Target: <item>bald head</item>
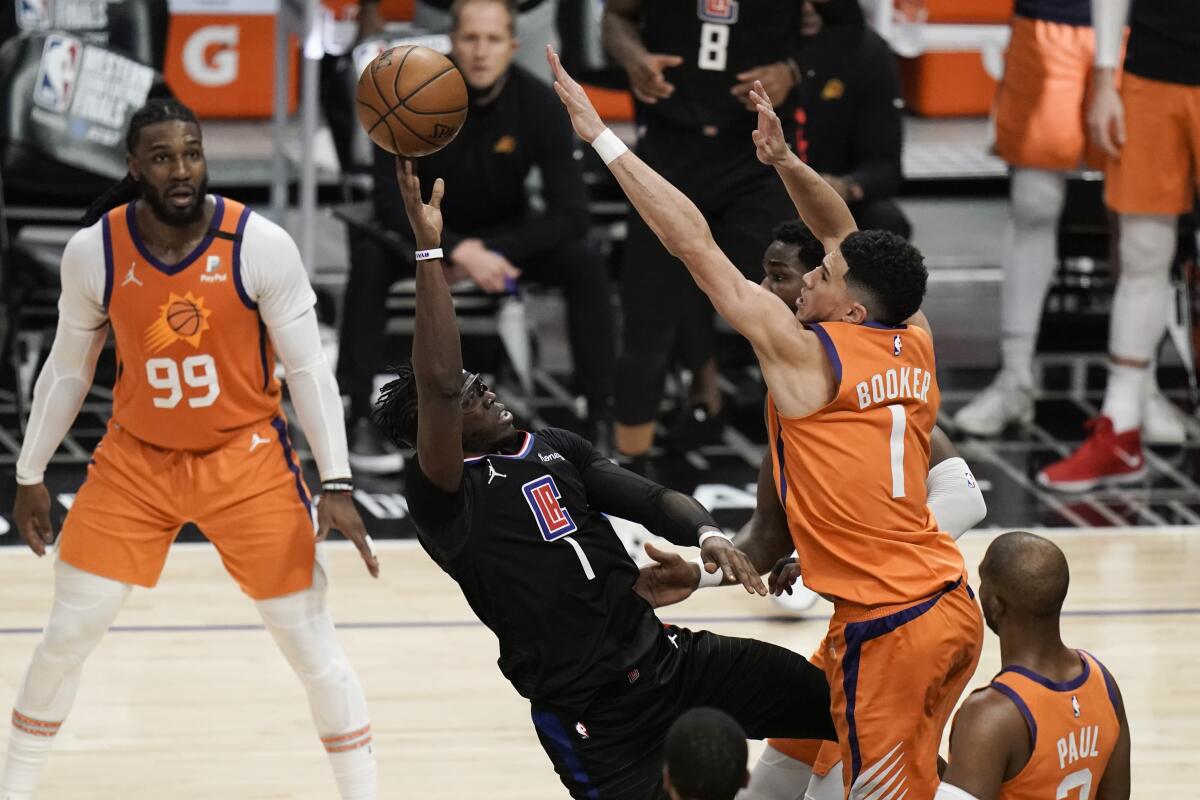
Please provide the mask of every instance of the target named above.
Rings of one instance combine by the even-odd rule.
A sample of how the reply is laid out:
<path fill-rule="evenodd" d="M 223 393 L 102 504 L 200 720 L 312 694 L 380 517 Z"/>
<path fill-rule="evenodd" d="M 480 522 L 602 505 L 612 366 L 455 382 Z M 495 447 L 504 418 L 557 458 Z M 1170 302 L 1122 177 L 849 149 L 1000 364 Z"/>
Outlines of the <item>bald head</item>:
<path fill-rule="evenodd" d="M 1016 531 L 1000 535 L 991 543 L 980 566 L 981 591 L 986 584 L 988 594 L 1003 603 L 1007 614 L 1012 615 L 1015 621 L 1037 621 L 1058 618 L 1069 586 L 1069 568 L 1063 553 L 1052 541 L 1028 532 Z"/>

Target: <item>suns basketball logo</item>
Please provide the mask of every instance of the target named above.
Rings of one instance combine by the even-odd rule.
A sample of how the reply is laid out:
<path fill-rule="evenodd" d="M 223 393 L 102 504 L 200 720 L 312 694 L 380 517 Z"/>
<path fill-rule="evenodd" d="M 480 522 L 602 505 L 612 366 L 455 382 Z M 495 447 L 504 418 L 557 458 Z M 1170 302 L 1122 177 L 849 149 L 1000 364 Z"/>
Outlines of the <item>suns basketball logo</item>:
<path fill-rule="evenodd" d="M 166 303 L 159 306 L 160 315 L 147 329 L 145 337 L 145 346 L 150 353 L 158 353 L 178 341 L 184 341 L 197 348 L 203 332 L 210 329 L 208 319 L 213 311 L 204 307 L 204 297 L 196 297 L 189 291 L 183 297 L 171 292 Z"/>

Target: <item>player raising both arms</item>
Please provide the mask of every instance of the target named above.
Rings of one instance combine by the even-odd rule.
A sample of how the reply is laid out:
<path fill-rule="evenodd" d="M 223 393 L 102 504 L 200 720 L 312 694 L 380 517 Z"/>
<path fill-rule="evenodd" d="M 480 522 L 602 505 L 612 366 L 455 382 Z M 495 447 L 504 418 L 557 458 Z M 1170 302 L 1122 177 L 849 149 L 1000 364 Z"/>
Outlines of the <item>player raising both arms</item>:
<path fill-rule="evenodd" d="M 354 541 L 373 576 L 379 569 L 353 501 L 340 396 L 321 347 L 311 286 L 293 241 L 284 230 L 230 199 L 209 194 L 201 130 L 193 112 L 174 100 L 153 100 L 133 115 L 126 141 L 129 175 L 93 205 L 63 254 L 60 314 L 55 341 L 35 387 L 32 409 L 17 467 L 16 524 L 31 549 L 41 557 L 53 540 L 44 470 L 85 400 L 110 325 L 116 341 L 117 370 L 112 417 L 64 524 L 55 565 L 55 604 L 18 693 L 0 786 L 2 800 L 30 799 L 55 737 L 74 701 L 83 663 L 110 627 L 134 586 L 154 587 L 182 524 L 194 521 L 217 548 L 229 573 L 254 602 L 263 622 L 305 687 L 317 733 L 327 750 L 341 797 L 368 800 L 376 796 L 376 773 L 364 691 L 337 640 L 325 600 L 327 580 L 314 544 L 335 528 Z M 274 369 L 276 352 L 283 363 L 292 399 L 318 466 L 323 488 L 314 529 L 310 495 L 290 440 Z"/>
<path fill-rule="evenodd" d="M 795 314 L 760 285 L 746 280 L 715 244 L 705 221 L 692 203 L 627 149 L 605 126 L 582 90 L 548 49 L 558 93 L 578 134 L 596 148 L 645 222 L 685 266 L 722 315 L 753 344 L 768 388 L 770 435 L 775 481 L 809 587 L 834 601 L 834 614 L 823 647 L 843 763 L 843 782 L 850 797 L 864 797 L 884 782 L 903 779 L 911 800 L 932 798 L 938 784 L 937 751 L 943 726 L 978 662 L 983 619 L 967 587 L 964 562 L 951 536 L 939 530 L 925 503 L 930 439 L 939 403 L 931 336 L 919 310 L 927 277 L 920 254 L 901 238 L 886 233 L 857 231 L 846 205 L 828 185 L 787 148 L 778 119 L 759 83 L 752 95 L 761 116 L 754 137 L 760 160 L 775 166 L 804 219 L 828 251 L 821 268 L 802 290 Z"/>
<path fill-rule="evenodd" d="M 417 246 L 417 297 L 412 366 L 384 388 L 374 418 L 396 443 L 417 449 L 407 477 L 407 499 L 423 548 L 459 585 L 473 611 L 499 640 L 499 669 L 529 703 L 539 738 L 570 796 L 580 799 L 653 800 L 664 799 L 662 749 L 670 724 L 689 707 L 712 706 L 732 715 L 752 739 L 781 734 L 832 739 L 828 686 L 824 674 L 795 653 L 766 643 L 663 625 L 634 587 L 640 573 L 604 514 L 636 521 L 677 544 L 699 546 L 705 563 L 739 579 L 748 590 L 766 594 L 759 578 L 698 502 L 610 463 L 578 436 L 552 427 L 534 433 L 515 430 L 511 415 L 476 375 L 463 372 L 458 325 L 442 265 L 441 179 L 435 181 L 429 204 L 422 203 L 419 181 L 407 165 L 398 177 Z M 783 697 L 769 687 L 789 686 Z"/>
<path fill-rule="evenodd" d="M 1052 797 L 1086 800 L 1127 800 L 1130 796 L 1130 734 L 1120 690 L 1109 671 L 1089 653 L 1065 647 L 1060 635 L 1060 613 L 1069 585 L 1069 569 L 1063 552 L 1048 539 L 1020 531 L 1003 534 L 991 543 L 979 568 L 979 595 L 987 625 L 1000 637 L 1002 669 L 991 682 L 968 697 L 956 717 L 950 740 L 950 759 L 936 800 L 1039 800 Z"/>

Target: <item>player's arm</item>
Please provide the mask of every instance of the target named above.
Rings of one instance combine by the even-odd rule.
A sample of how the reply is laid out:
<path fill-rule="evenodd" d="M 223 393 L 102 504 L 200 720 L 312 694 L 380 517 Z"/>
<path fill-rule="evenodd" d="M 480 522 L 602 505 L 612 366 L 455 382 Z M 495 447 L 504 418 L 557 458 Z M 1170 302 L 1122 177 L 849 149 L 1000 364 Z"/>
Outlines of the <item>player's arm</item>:
<path fill-rule="evenodd" d="M 460 336 L 450 290 L 445 278 L 442 258 L 417 260 L 416 305 L 412 350 L 412 361 L 418 396 L 417 454 L 421 470 L 433 485 L 447 493 L 457 492 L 460 487 L 463 469 L 461 392 L 462 388 L 462 360 Z M 406 211 L 419 251 L 438 250 L 441 241 L 442 219 L 440 206 L 445 184 L 439 177 L 434 184 L 428 205 L 422 201 L 420 184 L 412 161 L 396 159 L 397 178 Z"/>
<path fill-rule="evenodd" d="M 774 166 L 785 186 L 802 220 L 829 251 L 836 249 L 847 235 L 858 230 L 848 207 L 839 195 L 823 178 L 800 159 L 787 145 L 779 118 L 773 110 L 771 99 L 759 82 L 750 94 L 758 114 L 758 127 L 752 135 L 759 160 L 765 164 Z"/>
<path fill-rule="evenodd" d="M 1019 710 L 1009 699 L 997 691 L 991 689 L 971 694 L 963 703 L 955 721 L 950 740 L 950 756 L 936 800 L 964 800 L 964 796 L 978 800 L 996 800 L 1003 782 L 1022 767 L 1021 754 L 1030 752 L 1029 730 Z"/>
<path fill-rule="evenodd" d="M 1131 0 L 1093 0 L 1092 6 L 1093 24 L 1096 43 L 1090 91 L 1092 98 L 1087 114 L 1088 127 L 1091 138 L 1111 157 L 1118 157 L 1125 140 L 1125 124 L 1123 104 L 1116 87 L 1116 75 L 1126 20 L 1128 16 Z"/>
<path fill-rule="evenodd" d="M 734 539 L 734 543 L 746 554 L 754 568 L 760 575 L 771 571 L 780 559 L 789 555 L 794 548 L 785 512 L 775 485 L 770 453 L 764 455 L 761 463 L 756 488 L 756 505 L 751 518 Z"/>
<path fill-rule="evenodd" d="M 92 383 L 97 362 L 108 332 L 107 315 L 103 302 L 104 288 L 103 253 L 99 245 L 98 225 L 73 235 L 64 252 L 61 265 L 62 292 L 59 302 L 59 318 L 53 346 L 35 384 L 32 405 L 16 467 L 17 487 L 14 505 L 14 519 L 21 537 L 40 558 L 55 537 L 50 523 L 50 498 L 43 481 L 45 469 L 75 419 Z"/>
<path fill-rule="evenodd" d="M 662 70 L 682 64 L 683 60 L 679 55 L 651 53 L 645 47 L 638 27 L 644 0 L 609 0 L 605 3 L 601 24 L 602 44 L 610 55 L 627 73 L 633 94 L 641 102 L 651 104 L 671 96 L 675 87 L 664 78 Z"/>
<path fill-rule="evenodd" d="M 1115 681 L 1111 679 L 1111 675 L 1106 675 L 1110 680 L 1116 697 L 1115 708 L 1120 726 L 1120 731 L 1107 765 L 1096 792 L 1095 800 L 1128 800 L 1131 793 L 1131 775 L 1130 762 L 1131 742 L 1128 722 L 1121 692 Z"/>
<path fill-rule="evenodd" d="M 716 244 L 711 231 L 701 212 L 691 201 L 634 154 L 626 149 L 618 158 L 605 160 L 632 204 L 670 253 L 683 262 L 698 285 L 710 299 L 718 312 L 761 353 L 788 352 L 802 330 L 791 311 L 771 293 L 743 276 Z M 555 89 L 571 117 L 576 134 L 591 144 L 607 130 L 582 88 L 565 71 L 556 53 L 548 47 L 547 52 L 555 77 Z M 609 131 L 604 141 L 615 144 L 615 136 Z"/>

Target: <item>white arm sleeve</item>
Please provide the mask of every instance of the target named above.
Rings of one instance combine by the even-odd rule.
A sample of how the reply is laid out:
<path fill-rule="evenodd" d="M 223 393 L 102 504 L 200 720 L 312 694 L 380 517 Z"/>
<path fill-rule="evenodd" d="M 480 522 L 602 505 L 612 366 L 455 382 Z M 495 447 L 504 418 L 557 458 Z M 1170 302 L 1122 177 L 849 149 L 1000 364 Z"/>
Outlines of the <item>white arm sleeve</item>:
<path fill-rule="evenodd" d="M 285 377 L 299 422 L 312 450 L 322 482 L 351 477 L 343 408 L 337 384 L 321 344 L 315 311 L 311 307 L 300 316 L 282 325 L 268 327 L 273 345 L 285 369 Z"/>
<path fill-rule="evenodd" d="M 250 299 L 257 304 L 259 314 L 267 328 L 276 352 L 285 369 L 285 377 L 299 421 L 311 448 L 322 480 L 347 479 L 351 476 L 342 404 L 337 384 L 322 348 L 314 305 L 316 298 L 294 241 L 284 229 L 256 213 L 251 213 L 243 233 L 240 267 L 243 285 Z"/>
<path fill-rule="evenodd" d="M 978 484 L 965 460 L 957 456 L 945 460 L 931 468 L 927 480 L 927 503 L 940 529 L 949 533 L 956 539 L 984 519 L 988 510 Z"/>
<path fill-rule="evenodd" d="M 940 784 L 933 800 L 980 800 L 972 794 L 956 786 L 942 782 Z"/>
<path fill-rule="evenodd" d="M 34 485 L 42 482 L 46 467 L 77 415 L 91 385 L 97 361 L 107 335 L 107 316 L 103 303 L 105 276 L 104 256 L 100 226 L 96 225 L 75 234 L 68 243 L 63 255 L 61 268 L 62 292 L 59 303 L 59 320 L 52 348 L 35 384 L 31 411 L 17 464 L 17 483 L 24 485 Z"/>
<path fill-rule="evenodd" d="M 1130 0 L 1093 0 L 1092 4 L 1093 24 L 1096 42 L 1094 61 L 1097 68 L 1116 68 L 1120 57 L 1123 34 L 1130 6 Z"/>

